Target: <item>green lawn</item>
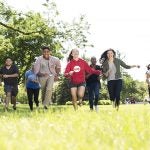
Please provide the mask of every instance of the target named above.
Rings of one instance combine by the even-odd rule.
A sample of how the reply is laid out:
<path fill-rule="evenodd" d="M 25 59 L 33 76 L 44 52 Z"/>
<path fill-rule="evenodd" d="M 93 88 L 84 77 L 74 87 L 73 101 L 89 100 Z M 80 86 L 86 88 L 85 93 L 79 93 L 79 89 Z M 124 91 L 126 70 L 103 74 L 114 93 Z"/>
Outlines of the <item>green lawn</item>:
<path fill-rule="evenodd" d="M 0 150 L 150 150 L 150 105 L 148 104 L 146 105 L 122 105 L 118 112 L 110 106 L 101 106 L 98 113 L 94 112 L 90 112 L 88 107 L 86 106 L 79 108 L 79 110 L 75 112 L 72 106 L 52 106 L 48 111 L 44 111 L 42 108 L 38 111 L 29 112 L 28 105 L 18 105 L 17 111 L 13 111 L 11 108 L 8 112 L 4 112 L 1 104 L 0 109 Z"/>

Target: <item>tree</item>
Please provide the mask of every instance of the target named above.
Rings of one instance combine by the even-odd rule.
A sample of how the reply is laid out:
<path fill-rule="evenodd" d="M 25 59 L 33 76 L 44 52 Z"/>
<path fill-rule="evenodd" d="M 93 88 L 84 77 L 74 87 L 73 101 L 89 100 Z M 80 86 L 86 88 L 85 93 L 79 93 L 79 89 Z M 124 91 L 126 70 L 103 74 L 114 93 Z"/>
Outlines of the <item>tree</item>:
<path fill-rule="evenodd" d="M 88 42 L 86 38 L 86 34 L 88 33 L 89 25 L 85 20 L 83 16 L 80 17 L 79 21 L 75 21 L 71 24 L 62 21 L 57 18 L 59 14 L 56 7 L 55 3 L 47 1 L 43 5 L 46 11 L 44 12 L 47 16 L 40 13 L 27 12 L 27 13 L 18 12 L 14 10 L 1 1 L 0 4 L 0 35 L 1 33 L 0 40 L 1 47 L 0 50 L 1 54 L 0 59 L 0 64 L 3 64 L 7 56 L 11 57 L 19 67 L 20 71 L 20 75 L 19 80 L 21 84 L 24 79 L 24 74 L 26 70 L 30 68 L 32 62 L 34 62 L 35 57 L 40 55 L 41 52 L 40 49 L 42 45 L 49 45 L 52 50 L 53 55 L 59 57 L 60 59 L 63 58 L 63 54 L 67 52 L 68 49 L 64 46 L 69 43 L 73 43 L 77 46 L 85 46 Z"/>
<path fill-rule="evenodd" d="M 109 95 L 106 83 L 105 81 L 101 81 L 101 85 L 100 94 L 100 99 L 103 100 L 108 100 L 109 99 Z"/>
<path fill-rule="evenodd" d="M 55 86 L 57 86 L 54 92 L 55 94 L 56 92 L 57 97 L 56 95 L 57 103 L 57 104 L 61 104 L 62 105 L 66 103 L 66 102 L 71 100 L 71 98 L 69 86 L 69 80 L 62 76 L 60 81 L 59 81 L 58 85 Z"/>
<path fill-rule="evenodd" d="M 124 71 L 123 78 L 123 87 L 121 97 L 122 101 L 125 102 L 123 101 L 127 98 L 134 97 L 135 99 L 139 101 L 143 101 L 144 98 L 146 94 L 146 86 L 144 82 L 140 82 L 136 80 L 133 80 L 133 79 L 130 75 L 125 72 Z"/>

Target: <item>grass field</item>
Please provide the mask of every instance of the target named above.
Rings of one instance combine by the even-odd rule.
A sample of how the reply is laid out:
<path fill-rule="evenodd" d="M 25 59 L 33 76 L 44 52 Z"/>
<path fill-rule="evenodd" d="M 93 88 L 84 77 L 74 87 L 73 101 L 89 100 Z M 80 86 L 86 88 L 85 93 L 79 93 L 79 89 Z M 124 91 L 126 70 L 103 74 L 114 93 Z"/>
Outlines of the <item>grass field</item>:
<path fill-rule="evenodd" d="M 150 150 L 150 105 L 146 105 L 122 105 L 118 112 L 110 106 L 101 106 L 98 113 L 94 112 L 90 112 L 88 106 L 81 107 L 78 111 L 74 111 L 72 106 L 52 106 L 46 112 L 42 108 L 38 111 L 29 112 L 28 105 L 18 105 L 18 109 L 14 112 L 11 108 L 7 113 L 3 111 L 2 104 L 0 107 L 0 150 Z"/>

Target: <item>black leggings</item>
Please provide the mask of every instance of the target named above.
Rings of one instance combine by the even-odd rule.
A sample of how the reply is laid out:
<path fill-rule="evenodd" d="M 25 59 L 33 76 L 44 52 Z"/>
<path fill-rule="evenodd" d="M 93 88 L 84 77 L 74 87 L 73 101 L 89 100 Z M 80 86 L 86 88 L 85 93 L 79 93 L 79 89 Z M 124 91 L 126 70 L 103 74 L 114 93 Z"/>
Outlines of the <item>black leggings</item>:
<path fill-rule="evenodd" d="M 118 106 L 119 106 L 120 102 L 120 93 L 122 89 L 122 80 L 120 79 L 118 80 L 112 80 L 108 81 L 108 85 L 107 85 L 109 93 L 110 99 L 111 101 L 115 101 L 115 105 Z"/>
<path fill-rule="evenodd" d="M 150 97 L 150 86 L 148 86 L 148 87 L 149 99 Z"/>
<path fill-rule="evenodd" d="M 40 88 L 36 89 L 27 88 L 27 93 L 29 104 L 30 109 L 33 110 L 33 103 L 32 98 L 33 100 L 33 94 L 34 96 L 34 101 L 37 107 L 39 106 L 39 100 L 38 102 L 39 93 L 39 89 Z"/>

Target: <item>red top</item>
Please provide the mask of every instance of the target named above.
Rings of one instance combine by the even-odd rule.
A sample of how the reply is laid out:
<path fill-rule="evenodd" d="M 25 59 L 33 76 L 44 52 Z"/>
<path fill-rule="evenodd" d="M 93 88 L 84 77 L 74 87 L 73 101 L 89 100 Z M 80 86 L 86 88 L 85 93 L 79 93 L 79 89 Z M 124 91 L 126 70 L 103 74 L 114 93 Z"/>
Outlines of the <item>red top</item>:
<path fill-rule="evenodd" d="M 97 70 L 94 69 L 90 67 L 87 63 L 87 62 L 82 59 L 79 58 L 77 61 L 73 59 L 67 64 L 64 75 L 69 78 L 70 78 L 71 82 L 75 84 L 78 84 L 86 82 L 85 79 L 85 73 L 87 73 L 99 75 L 101 74 L 101 71 Z M 72 75 L 71 76 L 67 74 L 71 71 L 74 71 Z"/>

